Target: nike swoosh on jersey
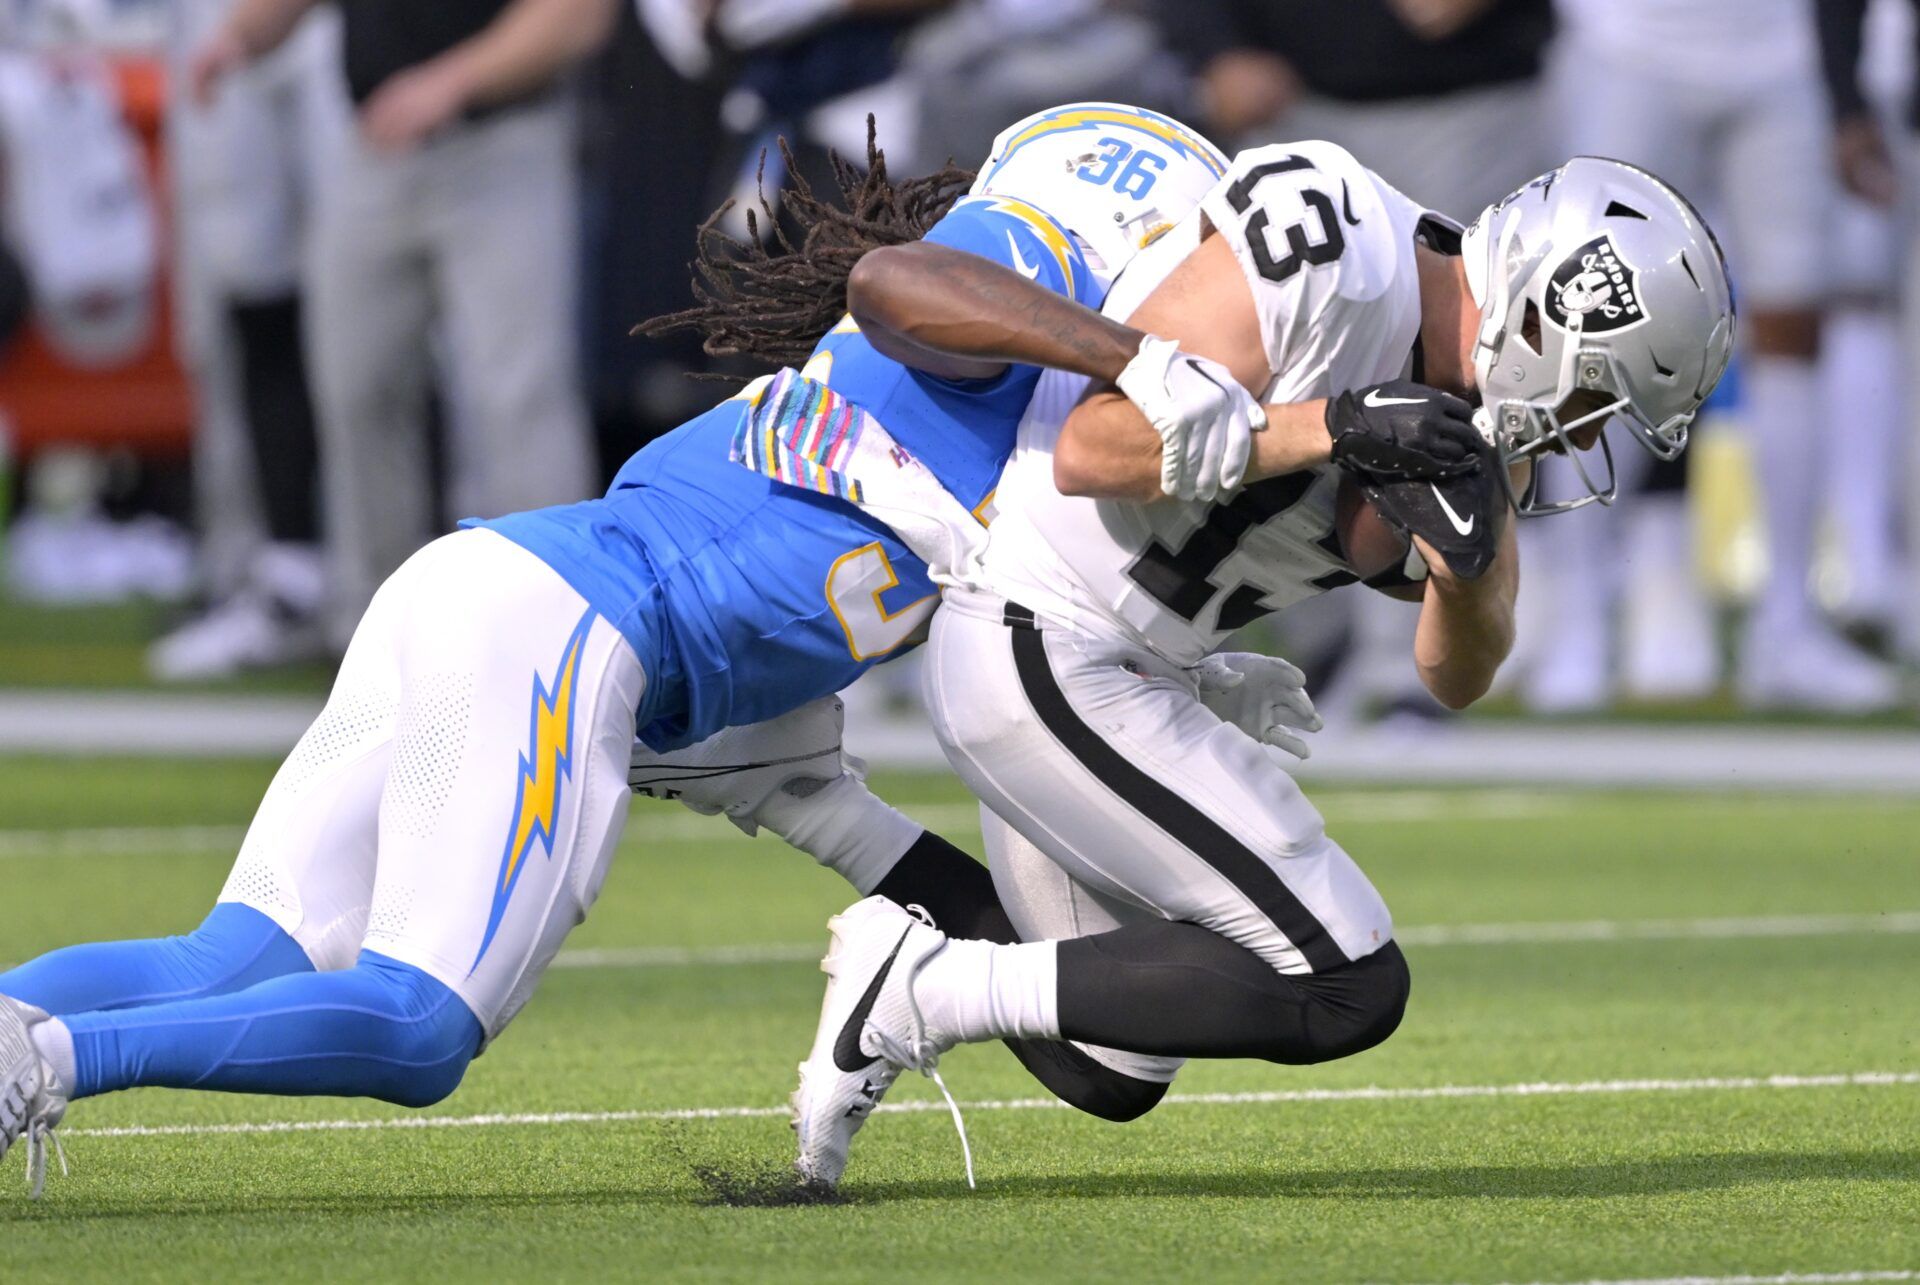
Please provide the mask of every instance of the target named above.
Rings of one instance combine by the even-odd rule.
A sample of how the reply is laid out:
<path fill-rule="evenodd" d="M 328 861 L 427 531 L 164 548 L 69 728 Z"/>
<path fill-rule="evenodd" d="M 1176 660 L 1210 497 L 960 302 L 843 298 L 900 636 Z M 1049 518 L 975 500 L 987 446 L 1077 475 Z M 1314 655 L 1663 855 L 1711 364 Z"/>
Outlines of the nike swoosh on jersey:
<path fill-rule="evenodd" d="M 1456 531 L 1463 536 L 1471 536 L 1477 521 L 1477 515 L 1463 520 L 1452 507 L 1436 484 L 1430 483 L 1431 488 L 1443 511 Z"/>
<path fill-rule="evenodd" d="M 1381 408 L 1398 405 L 1414 405 L 1423 404 L 1428 399 L 1422 398 L 1391 398 L 1381 396 L 1378 389 L 1372 389 L 1367 392 L 1363 399 L 1363 405 L 1372 408 Z"/>
<path fill-rule="evenodd" d="M 1029 280 L 1037 279 L 1041 269 L 1037 266 L 1029 265 L 1022 254 L 1013 233 L 1009 231 L 1006 234 L 1015 263 L 1016 270 Z"/>
<path fill-rule="evenodd" d="M 912 929 L 905 930 L 857 1003 L 836 1038 L 832 1053 L 835 1064 L 842 1072 L 857 1072 L 872 1064 L 877 1059 L 861 1051 L 860 1040 L 867 1019 L 898 955 Z"/>
<path fill-rule="evenodd" d="M 1354 214 L 1351 200 L 1350 185 L 1343 179 L 1343 215 L 1346 222 L 1353 226 L 1359 226 L 1361 220 Z"/>

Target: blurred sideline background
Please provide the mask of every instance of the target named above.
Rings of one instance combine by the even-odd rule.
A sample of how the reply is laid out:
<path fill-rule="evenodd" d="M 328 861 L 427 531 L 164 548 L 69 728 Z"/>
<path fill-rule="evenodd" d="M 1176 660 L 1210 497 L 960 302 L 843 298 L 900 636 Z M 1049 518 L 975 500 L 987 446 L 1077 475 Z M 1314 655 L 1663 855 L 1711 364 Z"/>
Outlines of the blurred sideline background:
<path fill-rule="evenodd" d="M 802 171 L 823 182 L 828 150 L 862 156 L 869 112 L 896 175 L 977 162 L 1005 123 L 1065 99 L 1117 98 L 1181 115 L 1229 149 L 1292 138 L 1331 137 L 1421 201 L 1463 220 L 1570 152 L 1600 152 L 1647 165 L 1689 193 L 1726 240 L 1748 334 L 1683 467 L 1648 471 L 1623 448 L 1624 495 L 1615 509 L 1527 524 L 1520 647 L 1486 709 L 1454 721 L 1420 695 L 1410 659 L 1412 608 L 1338 593 L 1256 627 L 1248 644 L 1304 663 L 1331 727 L 1307 773 L 1364 780 L 1548 780 L 1920 790 L 1920 391 L 1907 387 L 1920 358 L 1920 161 L 1910 0 L 638 0 L 436 0 L 432 22 L 409 0 L 310 5 L 286 39 L 193 92 L 233 30 L 236 0 L 8 0 L 0 27 L 0 750 L 279 753 L 306 725 L 370 590 L 407 552 L 458 518 L 594 495 L 629 453 L 724 395 L 693 346 L 628 339 L 633 322 L 686 305 L 694 228 L 719 202 L 781 187 L 774 138 L 791 139 Z M 851 741 L 892 765 L 938 765 L 908 661 L 875 673 L 850 702 Z"/>

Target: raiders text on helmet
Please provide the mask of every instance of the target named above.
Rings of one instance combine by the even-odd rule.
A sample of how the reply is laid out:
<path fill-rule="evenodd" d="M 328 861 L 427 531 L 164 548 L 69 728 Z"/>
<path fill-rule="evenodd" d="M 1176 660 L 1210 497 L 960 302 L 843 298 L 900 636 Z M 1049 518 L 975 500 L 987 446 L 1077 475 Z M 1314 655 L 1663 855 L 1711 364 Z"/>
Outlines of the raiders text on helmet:
<path fill-rule="evenodd" d="M 1482 426 L 1509 465 L 1557 446 L 1565 448 L 1588 493 L 1551 505 L 1540 500 L 1538 471 L 1515 505 L 1523 515 L 1550 512 L 1613 499 L 1611 454 L 1602 437 L 1608 476 L 1597 484 L 1567 438 L 1572 431 L 1618 417 L 1657 458 L 1672 459 L 1684 449 L 1693 418 L 1720 378 L 1731 355 L 1734 307 L 1723 255 L 1697 210 L 1661 180 L 1633 166 L 1602 158 L 1578 157 L 1483 211 L 1465 235 L 1463 250 L 1470 289 L 1482 315 L 1473 361 L 1483 402 Z M 1589 393 L 1563 419 L 1570 397 Z"/>

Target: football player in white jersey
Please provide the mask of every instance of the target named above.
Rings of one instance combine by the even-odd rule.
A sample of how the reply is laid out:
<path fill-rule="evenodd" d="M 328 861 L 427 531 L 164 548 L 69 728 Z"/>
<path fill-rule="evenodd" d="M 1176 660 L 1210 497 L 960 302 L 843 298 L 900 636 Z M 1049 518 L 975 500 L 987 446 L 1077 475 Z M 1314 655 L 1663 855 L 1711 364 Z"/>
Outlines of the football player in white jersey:
<path fill-rule="evenodd" d="M 1019 940 L 985 867 L 872 795 L 841 748 L 842 711 L 838 698 L 820 701 L 765 723 L 728 729 L 690 748 L 662 754 L 636 742 L 629 781 L 636 793 L 676 799 L 701 812 L 725 812 L 749 834 L 767 828 L 844 877 L 860 891 L 923 906 L 959 937 Z M 1158 146 L 1157 130 L 1195 137 L 1175 122 L 1112 104 L 1071 104 L 1029 116 L 1002 132 L 971 189 L 978 196 L 1014 198 L 1046 210 L 1070 235 L 1104 282 L 1121 273 L 1139 253 L 1196 208 L 1228 165 L 1225 155 Z M 1249 457 L 1260 406 L 1220 367 L 1189 369 L 1175 361 L 1174 375 L 1229 398 L 1239 413 L 1213 416 L 1186 391 L 1187 408 L 1178 415 L 1137 387 L 1137 371 L 1121 370 L 1116 384 L 1141 396 L 1162 445 L 1157 491 L 1205 499 L 1237 483 Z M 1011 1040 L 1008 1046 L 1045 1086 L 1069 1105 L 1113 1121 L 1132 1119 L 1153 1107 L 1165 1091 L 1164 1081 L 1135 1077 L 1126 1056 L 1055 1041 Z M 1419 416 L 1401 404 L 1360 408 L 1339 450 L 1354 467 L 1445 470 L 1419 452 Z M 1091 316 L 1105 330 L 1089 329 L 1064 313 L 1033 318 L 1069 348 L 1111 352 L 1116 371 L 1128 352 L 1174 356 L 1174 346 Z M 1258 683 L 1238 682 L 1237 698 L 1267 700 L 1294 726 L 1314 720 L 1299 671 L 1276 659 L 1263 665 Z M 920 346 L 952 344 L 965 309 L 953 290 L 928 293 L 918 295 L 946 320 L 903 325 Z M 1458 407 L 1452 437 L 1430 444 L 1461 459 L 1471 450 L 1472 432 Z M 1136 178 L 1115 176 L 1114 153 L 1131 138 Z M 984 540 L 985 527 L 969 516 L 953 543 Z M 954 432 L 980 432 L 979 423 L 955 424 Z"/>
<path fill-rule="evenodd" d="M 1396 587 L 1421 601 L 1415 661 L 1434 696 L 1457 708 L 1483 695 L 1511 644 L 1518 566 L 1508 513 L 1554 510 L 1534 484 L 1540 459 L 1561 452 L 1586 487 L 1577 504 L 1611 497 L 1611 474 L 1580 460 L 1609 420 L 1658 457 L 1673 457 L 1730 356 L 1733 305 L 1719 248 L 1691 205 L 1652 175 L 1616 162 L 1578 158 L 1488 209 L 1461 239 L 1336 146 L 1308 142 L 1244 152 L 1197 211 L 1137 259 L 1109 297 L 1106 312 L 1226 365 L 1266 406 L 1244 487 L 1212 503 L 1160 499 L 1158 438 L 1115 390 L 1063 379 L 1035 394 L 983 559 L 935 616 L 926 683 L 936 727 L 955 769 L 983 801 L 996 885 L 1026 944 L 955 940 L 887 899 L 873 896 L 834 919 L 821 1024 L 793 1101 L 802 1176 L 837 1182 L 853 1134 L 902 1068 L 929 1072 L 953 1044 L 999 1038 L 1078 1041 L 1142 1082 L 1169 1080 L 1183 1057 L 1254 1057 L 1299 1064 L 1353 1055 L 1384 1040 L 1400 1022 L 1410 985 L 1385 904 L 1272 752 L 1286 720 L 1262 665 L 1213 650 L 1248 619 L 1357 578 L 1337 521 L 1343 473 L 1355 474 L 1377 509 L 1414 536 Z M 1390 460 L 1342 461 L 1339 442 L 1355 415 L 1401 413 L 1421 441 L 1447 439 L 1473 397 L 1486 447 L 1440 477 L 1394 480 Z"/>

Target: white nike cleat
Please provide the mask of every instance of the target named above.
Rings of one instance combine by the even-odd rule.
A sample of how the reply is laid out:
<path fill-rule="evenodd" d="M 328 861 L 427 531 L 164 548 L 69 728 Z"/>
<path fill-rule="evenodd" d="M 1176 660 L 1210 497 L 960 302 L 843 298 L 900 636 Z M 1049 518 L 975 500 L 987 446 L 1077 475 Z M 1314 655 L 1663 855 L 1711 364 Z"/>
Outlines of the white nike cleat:
<path fill-rule="evenodd" d="M 44 1191 L 48 1142 L 52 1142 L 65 1173 L 65 1158 L 53 1131 L 63 1117 L 69 1099 L 52 1068 L 40 1054 L 31 1037 L 32 1028 L 50 1019 L 44 1011 L 0 994 L 0 1158 L 19 1140 L 25 1138 L 30 1196 L 37 1200 Z"/>
<path fill-rule="evenodd" d="M 800 1082 L 791 1099 L 791 1116 L 798 1143 L 796 1170 L 807 1183 L 830 1188 L 837 1184 L 846 1166 L 852 1139 L 903 1069 L 918 1070 L 934 1079 L 947 1099 L 962 1140 L 969 1186 L 974 1182 L 970 1149 L 959 1113 L 936 1069 L 938 1059 L 956 1039 L 929 1027 L 914 994 L 915 981 L 927 962 L 946 948 L 947 939 L 917 906 L 907 910 L 885 897 L 873 895 L 828 921 L 833 943 L 821 966 L 829 978 L 816 1038 L 807 1060 L 799 1065 Z"/>

